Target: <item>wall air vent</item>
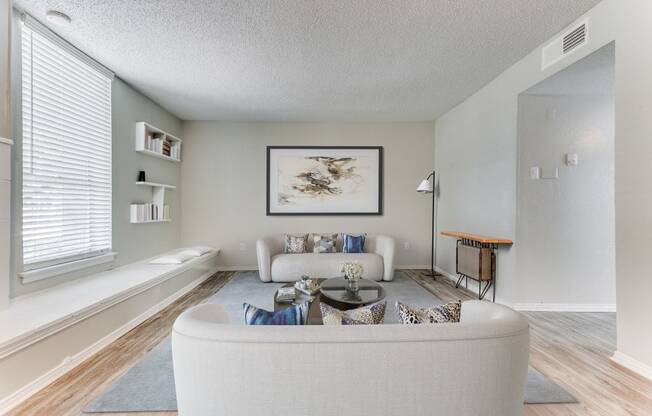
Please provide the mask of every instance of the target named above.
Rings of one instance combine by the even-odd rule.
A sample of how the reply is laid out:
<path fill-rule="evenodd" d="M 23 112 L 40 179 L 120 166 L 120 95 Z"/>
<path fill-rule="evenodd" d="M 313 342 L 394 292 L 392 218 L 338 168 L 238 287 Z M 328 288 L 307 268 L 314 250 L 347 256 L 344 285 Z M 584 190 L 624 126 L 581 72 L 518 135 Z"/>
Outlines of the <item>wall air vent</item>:
<path fill-rule="evenodd" d="M 551 42 L 542 49 L 542 70 L 544 70 L 550 66 L 558 62 L 588 42 L 588 19 L 574 25 L 563 34 Z"/>
<path fill-rule="evenodd" d="M 568 34 L 563 37 L 563 53 L 566 54 L 576 47 L 586 42 L 586 33 L 587 27 L 585 22 Z"/>

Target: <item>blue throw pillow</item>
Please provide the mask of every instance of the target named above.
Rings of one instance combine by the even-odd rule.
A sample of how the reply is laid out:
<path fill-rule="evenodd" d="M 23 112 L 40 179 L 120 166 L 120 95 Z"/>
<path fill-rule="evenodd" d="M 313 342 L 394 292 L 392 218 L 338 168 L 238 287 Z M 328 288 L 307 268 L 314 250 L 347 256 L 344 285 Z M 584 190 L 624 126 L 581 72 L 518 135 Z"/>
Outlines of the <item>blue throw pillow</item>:
<path fill-rule="evenodd" d="M 243 303 L 245 322 L 246 325 L 304 325 L 306 321 L 309 304 L 308 302 L 298 305 L 294 305 L 284 309 L 275 312 L 271 312 L 258 308 L 247 303 Z"/>
<path fill-rule="evenodd" d="M 356 235 L 348 234 L 342 234 L 343 246 L 343 253 L 364 253 L 365 234 Z"/>

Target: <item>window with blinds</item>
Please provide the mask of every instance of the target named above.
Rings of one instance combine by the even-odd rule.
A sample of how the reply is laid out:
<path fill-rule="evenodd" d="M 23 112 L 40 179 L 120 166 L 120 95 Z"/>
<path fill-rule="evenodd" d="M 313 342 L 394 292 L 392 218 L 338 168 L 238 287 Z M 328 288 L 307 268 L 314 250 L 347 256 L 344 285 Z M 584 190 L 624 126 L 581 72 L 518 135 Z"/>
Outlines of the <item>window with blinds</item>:
<path fill-rule="evenodd" d="M 47 33 L 35 23 L 26 20 L 22 27 L 22 251 L 24 270 L 31 270 L 105 254 L 111 250 L 112 235 L 111 138 L 111 89 L 112 77 L 90 64 L 55 35 Z"/>

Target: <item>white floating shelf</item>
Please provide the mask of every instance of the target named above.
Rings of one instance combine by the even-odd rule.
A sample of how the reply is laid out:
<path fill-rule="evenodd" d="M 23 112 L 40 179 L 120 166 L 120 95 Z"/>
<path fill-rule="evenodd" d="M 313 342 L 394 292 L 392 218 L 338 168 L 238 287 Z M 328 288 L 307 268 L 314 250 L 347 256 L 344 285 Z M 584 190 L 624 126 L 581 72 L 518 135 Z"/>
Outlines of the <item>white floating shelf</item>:
<path fill-rule="evenodd" d="M 169 140 L 177 142 L 182 142 L 182 139 L 179 138 L 167 132 L 148 123 L 143 121 L 144 122 L 139 122 L 137 123 L 137 127 L 144 127 L 145 131 L 153 133 L 158 133 L 166 136 Z"/>
<path fill-rule="evenodd" d="M 140 186 L 159 187 L 169 189 L 176 189 L 176 186 L 152 182 L 140 182 L 136 181 L 135 184 Z"/>
<path fill-rule="evenodd" d="M 181 162 L 181 139 L 162 130 L 146 122 L 137 122 L 135 136 L 135 151 L 141 153 L 168 161 L 175 162 Z M 170 156 L 163 154 L 162 144 L 166 142 L 170 149 Z"/>
<path fill-rule="evenodd" d="M 176 186 L 153 182 L 137 181 L 135 185 L 151 189 L 151 203 L 135 203 L 130 206 L 130 222 L 134 224 L 151 223 L 159 223 L 170 222 L 169 207 L 166 203 L 165 194 L 167 190 L 175 190 Z"/>
<path fill-rule="evenodd" d="M 131 221 L 131 223 L 136 224 L 156 223 L 165 223 L 173 221 L 170 219 L 159 219 L 161 220 L 157 220 L 139 221 Z"/>
<path fill-rule="evenodd" d="M 174 162 L 180 162 L 180 159 L 176 159 L 169 156 L 164 155 L 160 153 L 156 152 L 146 149 L 136 149 L 136 152 L 159 158 L 167 161 Z"/>

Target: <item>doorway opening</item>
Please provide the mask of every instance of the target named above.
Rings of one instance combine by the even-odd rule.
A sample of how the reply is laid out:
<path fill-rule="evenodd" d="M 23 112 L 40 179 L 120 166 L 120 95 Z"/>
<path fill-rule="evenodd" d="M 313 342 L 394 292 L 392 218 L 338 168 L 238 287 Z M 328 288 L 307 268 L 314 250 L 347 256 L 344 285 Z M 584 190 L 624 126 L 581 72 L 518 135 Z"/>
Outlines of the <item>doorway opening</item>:
<path fill-rule="evenodd" d="M 615 43 L 611 43 L 520 94 L 518 101 L 518 156 L 516 233 L 518 244 L 517 268 L 519 279 L 519 300 L 537 310 L 608 312 L 615 311 L 616 297 L 615 266 L 614 127 L 615 111 L 614 104 Z"/>

